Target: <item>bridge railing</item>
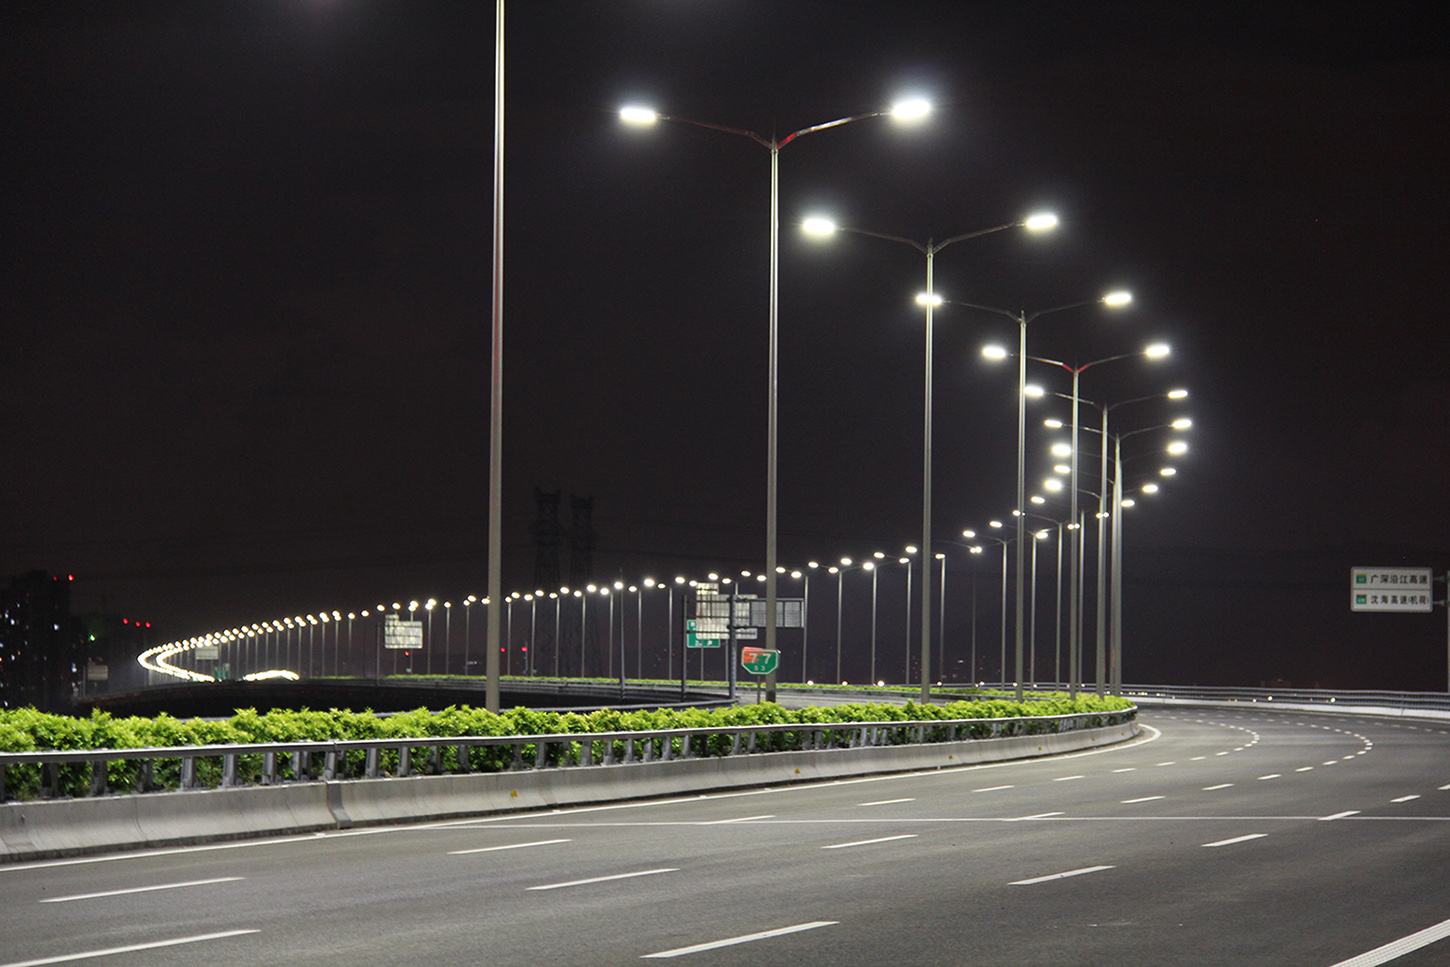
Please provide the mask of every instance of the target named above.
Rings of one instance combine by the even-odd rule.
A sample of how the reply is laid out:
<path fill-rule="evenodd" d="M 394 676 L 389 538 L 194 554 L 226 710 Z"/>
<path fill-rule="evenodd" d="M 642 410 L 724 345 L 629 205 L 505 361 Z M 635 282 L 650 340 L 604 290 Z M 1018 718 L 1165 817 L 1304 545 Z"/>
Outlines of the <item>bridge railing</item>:
<path fill-rule="evenodd" d="M 1205 686 L 1147 685 L 1123 685 L 1123 695 L 1130 698 L 1194 700 L 1259 703 L 1390 708 L 1404 710 L 1450 710 L 1450 693 L 1366 690 L 1338 690 L 1291 688 L 1257 688 Z"/>
<path fill-rule="evenodd" d="M 485 736 L 410 737 L 120 749 L 97 749 L 0 753 L 0 801 L 37 795 L 42 798 L 101 796 L 113 794 L 397 777 L 608 766 L 785 751 L 812 751 L 947 742 L 1037 734 L 1055 734 L 1126 723 L 1136 716 L 1136 708 L 1115 711 L 1015 718 L 769 724 L 615 732 Z"/>

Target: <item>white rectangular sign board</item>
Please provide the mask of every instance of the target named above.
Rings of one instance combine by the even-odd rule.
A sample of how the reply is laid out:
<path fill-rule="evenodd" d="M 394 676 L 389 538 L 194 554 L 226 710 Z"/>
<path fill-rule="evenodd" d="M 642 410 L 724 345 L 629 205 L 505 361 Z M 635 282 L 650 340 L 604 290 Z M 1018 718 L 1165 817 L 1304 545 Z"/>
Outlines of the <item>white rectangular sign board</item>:
<path fill-rule="evenodd" d="M 1353 567 L 1351 571 L 1351 610 L 1357 612 L 1431 612 L 1433 607 L 1433 576 L 1431 568 L 1411 567 Z"/>
<path fill-rule="evenodd" d="M 193 655 L 195 660 L 204 661 L 219 661 L 219 646 L 199 646 L 193 650 Z"/>
<path fill-rule="evenodd" d="M 397 616 L 389 614 L 384 617 L 383 634 L 383 648 L 391 650 L 404 650 L 421 649 L 423 645 L 423 622 L 415 620 L 403 620 Z"/>

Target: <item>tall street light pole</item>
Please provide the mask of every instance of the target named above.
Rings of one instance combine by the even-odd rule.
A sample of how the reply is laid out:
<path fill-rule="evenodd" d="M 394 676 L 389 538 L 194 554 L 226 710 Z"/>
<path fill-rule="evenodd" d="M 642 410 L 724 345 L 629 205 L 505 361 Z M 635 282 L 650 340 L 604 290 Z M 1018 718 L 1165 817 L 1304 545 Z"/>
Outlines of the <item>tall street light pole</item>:
<path fill-rule="evenodd" d="M 765 649 L 776 650 L 777 482 L 778 313 L 779 193 L 779 153 L 786 146 L 802 137 L 867 119 L 888 116 L 903 122 L 920 121 L 930 113 L 930 103 L 914 98 L 900 101 L 887 110 L 844 117 L 799 129 L 781 138 L 762 136 L 754 131 L 681 117 L 662 114 L 649 107 L 627 106 L 620 111 L 620 119 L 628 125 L 649 127 L 660 121 L 672 121 L 746 138 L 767 149 L 770 159 L 768 365 L 766 556 L 765 564 L 766 604 Z M 774 701 L 776 677 L 773 672 L 768 678 L 768 700 Z"/>
<path fill-rule="evenodd" d="M 1039 213 L 1018 221 L 953 236 L 939 242 L 927 239 L 924 243 L 903 237 L 839 225 L 832 219 L 819 215 L 806 218 L 801 227 L 806 234 L 823 239 L 841 231 L 908 246 L 925 257 L 925 290 L 917 295 L 916 302 L 925 309 L 925 347 L 923 420 L 922 527 L 921 553 L 923 561 L 932 561 L 932 542 L 933 356 L 934 310 L 943 303 L 934 290 L 934 256 L 955 243 L 1019 227 L 1035 233 L 1049 231 L 1058 225 L 1058 217 L 1050 213 Z M 931 588 L 928 565 L 921 583 L 921 606 L 922 616 L 920 650 L 921 682 L 920 697 L 923 702 L 930 700 L 930 674 Z M 908 622 L 911 604 L 908 599 Z M 908 635 L 907 647 L 909 655 L 910 643 Z M 909 682 L 909 656 L 907 661 Z"/>
<path fill-rule="evenodd" d="M 1119 290 L 1110 292 L 1098 299 L 1082 301 L 1031 312 L 1021 309 L 1015 311 L 951 300 L 952 304 L 1000 315 L 1015 321 L 1018 326 L 1018 421 L 1016 503 L 1015 513 L 1017 546 L 1015 553 L 1016 578 L 1015 627 L 1015 676 L 1016 700 L 1022 701 L 1024 589 L 1024 521 L 1022 514 L 1025 510 L 1025 420 L 1027 393 L 1026 366 L 1028 355 L 1028 326 L 1034 321 L 1050 314 L 1096 304 L 1115 309 L 1131 304 L 1131 293 Z M 1007 354 L 998 347 L 998 352 L 987 357 L 1002 360 Z"/>
<path fill-rule="evenodd" d="M 495 42 L 492 260 L 489 497 L 488 524 L 488 601 L 502 601 L 501 566 L 502 525 L 501 520 L 502 486 L 503 374 L 503 335 L 504 93 L 504 0 L 496 0 L 495 21 Z M 486 609 L 487 642 L 485 664 L 486 685 L 485 704 L 487 710 L 496 713 L 500 710 L 498 667 L 500 641 L 499 608 Z"/>

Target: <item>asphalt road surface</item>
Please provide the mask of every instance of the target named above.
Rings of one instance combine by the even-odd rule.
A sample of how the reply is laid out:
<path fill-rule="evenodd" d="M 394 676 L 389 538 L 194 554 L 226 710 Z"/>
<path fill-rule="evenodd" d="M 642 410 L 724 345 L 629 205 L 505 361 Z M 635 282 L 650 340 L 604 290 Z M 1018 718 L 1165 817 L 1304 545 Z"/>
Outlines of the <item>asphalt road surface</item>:
<path fill-rule="evenodd" d="M 0 965 L 101 961 L 114 964 L 561 965 L 626 964 L 651 956 L 704 964 L 1230 964 L 1450 964 L 1450 801 L 1450 724 L 1342 716 L 1181 708 L 1143 712 L 1144 736 L 1112 749 L 1024 762 L 510 816 L 0 866 Z"/>

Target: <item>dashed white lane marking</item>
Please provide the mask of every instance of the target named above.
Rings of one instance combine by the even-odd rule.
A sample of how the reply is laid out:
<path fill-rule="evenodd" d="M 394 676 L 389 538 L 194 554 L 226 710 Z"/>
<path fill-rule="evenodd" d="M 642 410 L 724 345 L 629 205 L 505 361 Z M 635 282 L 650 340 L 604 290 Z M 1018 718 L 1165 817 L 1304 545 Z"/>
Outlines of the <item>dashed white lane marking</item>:
<path fill-rule="evenodd" d="M 975 792 L 988 792 L 997 791 L 1015 788 L 1013 785 L 999 785 L 972 790 Z"/>
<path fill-rule="evenodd" d="M 1341 756 L 1341 760 L 1348 760 L 1353 758 L 1354 757 L 1351 753 L 1350 755 L 1347 755 Z"/>
<path fill-rule="evenodd" d="M 1228 751 L 1223 751 L 1215 753 L 1216 756 L 1224 756 L 1230 754 Z"/>
<path fill-rule="evenodd" d="M 678 871 L 678 868 L 659 868 L 641 871 L 589 878 L 552 884 L 539 885 L 527 888 L 528 891 L 544 891 L 609 881 L 648 876 Z"/>
<path fill-rule="evenodd" d="M 449 851 L 448 855 L 465 855 L 496 851 L 501 851 L 573 842 L 569 839 L 551 839 L 549 840 L 537 841 L 460 850 Z"/>
<path fill-rule="evenodd" d="M 1233 783 L 1220 783 L 1222 784 L 1212 785 L 1207 787 L 1203 787 L 1203 791 L 1212 791 L 1227 788 L 1233 786 Z"/>
<path fill-rule="evenodd" d="M 1414 800 L 1420 798 L 1419 794 L 1411 794 L 1390 800 L 1391 803 L 1402 803 Z"/>
<path fill-rule="evenodd" d="M 1162 795 L 1155 795 L 1153 796 L 1149 796 L 1124 800 L 1121 801 L 1122 804 L 1133 804 L 1165 799 L 1166 797 Z"/>
<path fill-rule="evenodd" d="M 1177 763 L 1174 761 L 1166 761 L 1155 764 L 1160 767 L 1165 766 L 1171 766 Z"/>
<path fill-rule="evenodd" d="M 1450 790 L 1450 784 L 1448 784 L 1437 787 L 1439 791 L 1443 791 Z"/>
<path fill-rule="evenodd" d="M 8 963 L 0 967 L 31 967 L 89 959 L 219 939 L 258 933 L 260 929 L 238 929 L 193 936 L 83 952 Z"/>
<path fill-rule="evenodd" d="M 891 836 L 870 839 L 837 844 L 826 845 L 821 847 L 823 849 L 837 849 L 868 845 L 911 838 L 917 838 L 917 834 L 899 834 Z"/>
<path fill-rule="evenodd" d="M 667 959 L 715 949 L 727 946 L 741 944 L 838 924 L 838 921 L 813 921 L 805 923 L 710 942 L 643 955 L 641 959 Z"/>
<path fill-rule="evenodd" d="M 1409 953 L 1450 936 L 1450 919 L 1435 925 L 1398 939 L 1380 947 L 1338 963 L 1333 967 L 1376 967 Z"/>
<path fill-rule="evenodd" d="M 1007 885 L 1030 885 L 1113 869 L 1115 866 L 1100 865 L 1011 882 Z"/>
<path fill-rule="evenodd" d="M 1069 781 L 1084 778 L 1084 775 L 1072 775 L 1068 776 L 1057 777 L 1052 781 L 1056 782 Z"/>
<path fill-rule="evenodd" d="M 1260 781 L 1269 780 L 1279 778 L 1281 777 L 1281 774 L 1267 774 L 1256 778 Z"/>
<path fill-rule="evenodd" d="M 1320 764 L 1327 766 L 1331 766 L 1337 764 L 1338 760 L 1327 760 Z"/>
<path fill-rule="evenodd" d="M 773 814 L 763 814 L 712 821 L 704 821 L 698 824 L 704 826 L 731 824 L 775 818 Z"/>
<path fill-rule="evenodd" d="M 1296 768 L 1295 772 L 1301 772 L 1312 771 L 1314 767 L 1312 766 L 1305 766 Z"/>
<path fill-rule="evenodd" d="M 1235 844 L 1265 837 L 1269 834 L 1257 833 L 1253 833 L 1218 841 L 1202 844 L 1203 847 L 1218 847 Z"/>
<path fill-rule="evenodd" d="M 1024 821 L 1042 819 L 1065 815 L 1066 814 L 1058 810 L 1057 812 L 1048 812 L 1020 817 L 1010 818 L 1005 821 Z"/>
<path fill-rule="evenodd" d="M 238 881 L 246 878 L 233 876 L 138 887 L 91 893 L 40 899 L 40 903 L 57 903 L 167 890 L 184 888 Z"/>
<path fill-rule="evenodd" d="M 914 802 L 916 798 L 899 798 L 895 799 L 882 800 L 860 803 L 859 806 L 865 807 Z"/>
<path fill-rule="evenodd" d="M 1320 817 L 1320 821 L 1331 821 L 1344 818 L 1351 816 L 1357 815 L 1361 812 L 1358 810 L 1348 810 L 1323 817 Z"/>
<path fill-rule="evenodd" d="M 1205 756 L 1195 756 L 1191 757 L 1189 761 L 1201 761 L 1207 758 Z"/>
<path fill-rule="evenodd" d="M 1137 771 L 1135 767 L 1126 767 L 1112 770 L 1113 773 L 1124 773 L 1133 771 Z"/>

